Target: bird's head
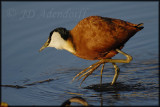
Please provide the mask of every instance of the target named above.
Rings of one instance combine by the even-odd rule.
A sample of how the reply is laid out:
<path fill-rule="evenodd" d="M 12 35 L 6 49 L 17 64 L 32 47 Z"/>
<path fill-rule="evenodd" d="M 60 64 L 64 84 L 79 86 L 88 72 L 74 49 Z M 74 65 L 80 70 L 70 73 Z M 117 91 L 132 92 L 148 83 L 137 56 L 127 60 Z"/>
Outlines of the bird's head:
<path fill-rule="evenodd" d="M 58 28 L 57 28 L 50 32 L 50 35 L 48 39 L 40 49 L 39 52 L 40 52 L 47 47 L 53 47 L 57 49 L 64 49 L 67 43 L 67 41 L 69 37 L 69 31 L 64 28 L 60 28 L 62 27 Z"/>

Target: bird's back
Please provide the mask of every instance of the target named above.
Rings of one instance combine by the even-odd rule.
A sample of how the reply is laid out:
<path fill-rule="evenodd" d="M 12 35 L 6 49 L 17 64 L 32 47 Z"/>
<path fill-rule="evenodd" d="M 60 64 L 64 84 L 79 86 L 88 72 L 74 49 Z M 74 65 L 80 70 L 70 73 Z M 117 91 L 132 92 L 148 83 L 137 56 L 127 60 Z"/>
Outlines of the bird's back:
<path fill-rule="evenodd" d="M 76 56 L 86 59 L 93 60 L 101 59 L 105 58 L 109 58 L 113 57 L 113 56 L 118 53 L 114 50 L 117 48 L 122 48 L 123 46 L 128 40 L 131 37 L 138 31 L 142 29 L 140 27 L 136 27 L 139 25 L 123 21 L 124 20 L 110 18 L 97 16 L 91 16 L 82 20 L 71 30 L 70 31 L 71 36 L 72 34 L 73 43 L 75 47 L 76 51 Z"/>

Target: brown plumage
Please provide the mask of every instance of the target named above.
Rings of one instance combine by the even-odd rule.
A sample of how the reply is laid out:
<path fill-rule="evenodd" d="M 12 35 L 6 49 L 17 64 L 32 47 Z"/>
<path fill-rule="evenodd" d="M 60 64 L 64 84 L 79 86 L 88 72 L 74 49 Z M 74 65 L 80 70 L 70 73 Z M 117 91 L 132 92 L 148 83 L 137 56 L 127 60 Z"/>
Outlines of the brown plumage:
<path fill-rule="evenodd" d="M 129 22 L 123 21 L 124 20 L 110 18 L 98 16 L 91 16 L 86 18 L 85 18 L 78 23 L 72 30 L 67 30 L 64 28 L 57 28 L 52 31 L 47 41 L 42 47 L 40 50 L 41 52 L 44 48 L 49 47 L 54 47 L 57 49 L 64 49 L 81 58 L 89 60 L 100 60 L 96 63 L 95 63 L 82 71 L 73 78 L 73 81 L 78 75 L 80 80 L 83 76 L 84 77 L 82 82 L 90 75 L 102 64 L 103 64 L 101 71 L 101 83 L 102 81 L 102 73 L 104 68 L 104 64 L 110 62 L 108 63 L 112 63 L 115 69 L 115 74 L 113 80 L 111 84 L 112 86 L 116 81 L 117 79 L 119 74 L 119 70 L 120 70 L 116 64 L 117 63 L 129 63 L 132 59 L 132 57 L 120 50 L 124 47 L 124 45 L 134 34 L 142 29 L 143 29 L 143 23 L 137 24 L 133 24 Z M 128 59 L 110 59 L 118 53 L 120 53 L 124 55 Z"/>
<path fill-rule="evenodd" d="M 76 52 L 75 55 L 81 58 L 87 59 L 90 60 L 97 60 L 109 58 L 113 57 L 113 56 L 118 53 L 114 50 L 117 48 L 122 48 L 123 46 L 128 40 L 131 37 L 137 32 L 141 29 L 137 27 L 137 24 L 133 24 L 122 20 L 103 17 L 97 16 L 91 16 L 82 20 L 71 30 L 70 31 L 71 36 L 72 34 L 73 43 L 75 47 Z"/>

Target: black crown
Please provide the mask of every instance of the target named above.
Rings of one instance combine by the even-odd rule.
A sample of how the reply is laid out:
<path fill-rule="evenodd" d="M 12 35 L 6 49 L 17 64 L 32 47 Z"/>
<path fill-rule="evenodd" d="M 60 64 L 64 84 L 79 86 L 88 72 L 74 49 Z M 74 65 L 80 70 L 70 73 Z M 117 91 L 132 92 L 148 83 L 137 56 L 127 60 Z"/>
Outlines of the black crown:
<path fill-rule="evenodd" d="M 69 36 L 69 31 L 67 29 L 60 27 L 58 28 L 57 28 L 50 32 L 50 34 L 49 38 L 50 40 L 53 33 L 54 32 L 59 32 L 61 36 L 64 40 L 67 40 Z"/>

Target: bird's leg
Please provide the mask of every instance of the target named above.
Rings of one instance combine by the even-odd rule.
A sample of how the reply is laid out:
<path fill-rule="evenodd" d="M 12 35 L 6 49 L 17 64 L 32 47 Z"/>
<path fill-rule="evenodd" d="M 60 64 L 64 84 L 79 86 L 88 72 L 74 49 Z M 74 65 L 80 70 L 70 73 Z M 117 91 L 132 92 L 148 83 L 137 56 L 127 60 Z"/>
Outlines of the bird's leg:
<path fill-rule="evenodd" d="M 115 74 L 111 84 L 112 85 L 115 83 L 118 77 L 120 69 L 118 67 L 115 63 L 128 63 L 132 60 L 132 56 L 129 55 L 118 49 L 116 49 L 116 51 L 124 55 L 124 57 L 125 55 L 127 59 L 103 59 L 99 61 L 102 63 L 104 63 L 109 62 L 113 64 L 115 69 Z"/>
<path fill-rule="evenodd" d="M 102 85 L 102 75 L 105 63 L 103 63 L 101 70 L 101 76 L 100 85 Z"/>
<path fill-rule="evenodd" d="M 90 75 L 92 74 L 94 70 L 95 70 L 102 64 L 109 62 L 113 64 L 115 69 L 115 73 L 116 72 L 112 82 L 111 84 L 113 85 L 116 81 L 118 77 L 119 72 L 119 68 L 118 67 L 115 63 L 129 63 L 132 59 L 133 58 L 129 55 L 118 49 L 116 49 L 116 51 L 124 55 L 124 57 L 125 55 L 127 59 L 103 59 L 93 64 L 82 71 L 75 76 L 72 80 L 73 81 L 74 81 L 76 77 L 80 76 L 78 80 L 82 78 L 84 76 L 85 76 L 82 81 L 81 84 L 82 84 L 85 79 Z M 101 75 L 102 75 L 102 72 L 104 68 L 102 66 Z M 102 76 L 100 77 L 102 78 Z"/>
<path fill-rule="evenodd" d="M 115 69 L 115 74 L 111 84 L 112 85 L 115 83 L 118 77 L 120 69 L 119 68 L 115 63 L 112 63 Z"/>
<path fill-rule="evenodd" d="M 105 63 L 109 62 L 112 63 L 128 63 L 132 60 L 132 56 L 129 55 L 118 49 L 116 49 L 116 51 L 124 55 L 124 57 L 125 55 L 127 59 L 103 59 L 98 62 Z"/>

